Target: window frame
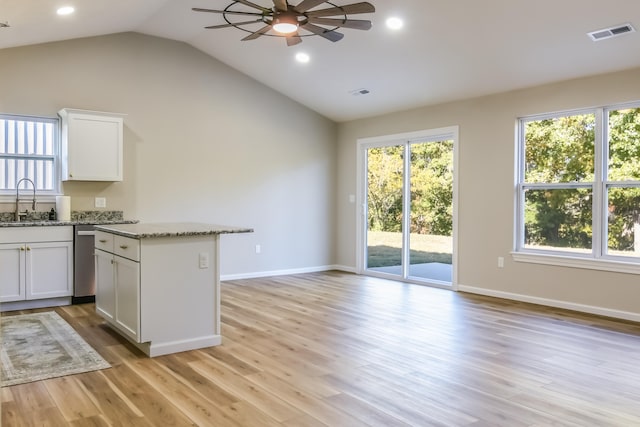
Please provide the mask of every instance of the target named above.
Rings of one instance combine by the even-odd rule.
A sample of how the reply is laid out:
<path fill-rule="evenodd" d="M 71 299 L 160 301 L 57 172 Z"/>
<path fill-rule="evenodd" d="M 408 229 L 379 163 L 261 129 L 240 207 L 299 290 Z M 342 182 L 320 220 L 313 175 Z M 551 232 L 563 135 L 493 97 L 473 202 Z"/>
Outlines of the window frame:
<path fill-rule="evenodd" d="M 61 177 L 60 134 L 60 120 L 58 116 L 54 117 L 23 115 L 14 114 L 0 113 L 0 119 L 46 123 L 53 124 L 53 154 L 26 154 L 0 153 L 0 160 L 8 159 L 31 160 L 46 160 L 52 162 L 52 175 L 53 189 L 49 190 L 36 189 L 36 196 L 39 202 L 50 202 L 55 201 L 55 196 L 61 195 Z M 15 203 L 16 193 L 16 188 L 11 189 L 0 189 L 0 202 L 5 203 Z M 0 132 L 4 132 L 4 129 L 0 129 Z M 21 189 L 21 193 L 26 190 Z"/>
<path fill-rule="evenodd" d="M 520 117 L 516 119 L 515 182 L 514 190 L 515 194 L 514 248 L 511 254 L 514 261 L 550 265 L 640 274 L 640 258 L 608 254 L 608 189 L 613 188 L 640 188 L 640 181 L 608 181 L 609 165 L 609 111 L 640 108 L 640 101 L 627 103 L 590 108 L 570 110 Z M 525 127 L 528 122 L 565 117 L 592 113 L 595 117 L 594 154 L 594 174 L 593 181 L 552 183 L 525 183 Z M 525 192 L 529 189 L 578 189 L 576 188 L 590 189 L 592 193 L 592 232 L 591 251 L 582 253 L 574 248 L 546 249 L 525 247 Z"/>

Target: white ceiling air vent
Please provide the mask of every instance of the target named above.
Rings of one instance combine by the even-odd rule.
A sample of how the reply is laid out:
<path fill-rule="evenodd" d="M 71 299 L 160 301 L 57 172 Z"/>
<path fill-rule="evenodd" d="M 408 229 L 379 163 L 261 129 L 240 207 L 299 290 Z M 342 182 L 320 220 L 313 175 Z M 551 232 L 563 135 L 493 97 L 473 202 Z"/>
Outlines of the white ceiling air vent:
<path fill-rule="evenodd" d="M 635 31 L 634 27 L 630 24 L 624 24 L 624 25 L 603 29 L 587 33 L 588 35 L 593 41 L 598 41 L 618 36 Z"/>

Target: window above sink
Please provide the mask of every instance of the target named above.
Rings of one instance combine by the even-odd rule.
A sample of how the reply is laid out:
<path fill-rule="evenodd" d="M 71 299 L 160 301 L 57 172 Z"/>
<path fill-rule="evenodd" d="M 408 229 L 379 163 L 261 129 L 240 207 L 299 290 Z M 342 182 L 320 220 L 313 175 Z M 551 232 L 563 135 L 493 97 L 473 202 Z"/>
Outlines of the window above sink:
<path fill-rule="evenodd" d="M 0 202 L 14 202 L 16 194 L 16 185 L 22 178 L 27 178 L 35 184 L 36 195 L 39 201 L 52 201 L 54 196 L 60 194 L 59 149 L 59 118 L 54 118 L 0 114 Z M 32 190 L 28 181 L 22 181 L 19 189 L 20 193 Z"/>

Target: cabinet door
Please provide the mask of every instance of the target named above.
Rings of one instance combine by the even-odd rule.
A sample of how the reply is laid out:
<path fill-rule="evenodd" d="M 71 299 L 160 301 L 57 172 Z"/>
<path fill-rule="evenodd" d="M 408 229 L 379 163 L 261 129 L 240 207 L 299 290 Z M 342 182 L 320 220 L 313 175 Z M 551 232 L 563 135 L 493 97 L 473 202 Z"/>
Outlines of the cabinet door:
<path fill-rule="evenodd" d="M 115 296 L 114 273 L 114 268 L 113 255 L 99 250 L 95 250 L 96 289 L 96 311 L 104 318 L 111 321 L 115 321 Z"/>
<path fill-rule="evenodd" d="M 115 116 L 71 112 L 63 115 L 63 137 L 62 146 L 67 155 L 63 157 L 63 180 L 102 181 L 122 181 L 123 177 L 122 169 L 123 133 L 123 118 Z"/>
<path fill-rule="evenodd" d="M 0 282 L 0 302 L 5 302 L 25 300 L 25 244 L 11 244 L 0 244 L 0 271 L 2 275 Z"/>
<path fill-rule="evenodd" d="M 45 243 L 26 243 L 26 300 L 71 296 L 73 292 L 73 242 L 47 242 Z"/>
<path fill-rule="evenodd" d="M 140 320 L 140 274 L 139 263 L 118 256 L 114 256 L 115 272 L 116 304 L 115 322 L 119 328 L 137 342 L 139 342 Z"/>

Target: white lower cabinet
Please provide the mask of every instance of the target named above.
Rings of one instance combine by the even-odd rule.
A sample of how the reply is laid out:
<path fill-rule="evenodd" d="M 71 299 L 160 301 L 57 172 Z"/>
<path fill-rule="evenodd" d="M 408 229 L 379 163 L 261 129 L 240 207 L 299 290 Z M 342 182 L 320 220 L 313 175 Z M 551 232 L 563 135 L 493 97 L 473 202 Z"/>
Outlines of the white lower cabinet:
<path fill-rule="evenodd" d="M 114 255 L 96 248 L 95 253 L 96 285 L 96 311 L 105 319 L 113 322 L 115 318 L 115 294 L 114 271 Z"/>
<path fill-rule="evenodd" d="M 140 326 L 140 263 L 118 256 L 114 256 L 114 261 L 115 271 L 114 275 L 115 289 L 115 322 L 123 331 L 133 339 L 139 342 Z"/>
<path fill-rule="evenodd" d="M 62 227 L 33 227 L 15 228 L 4 230 L 0 239 L 0 269 L 2 276 L 0 283 L 0 303 L 12 303 L 22 301 L 41 300 L 72 296 L 73 289 L 73 234 L 72 227 L 60 226 Z M 18 309 L 23 307 L 5 304 L 2 309 Z"/>
<path fill-rule="evenodd" d="M 13 243 L 9 244 L 0 244 L 0 269 L 3 277 L 0 283 L 0 302 L 4 302 L 25 300 L 26 290 L 25 286 L 26 282 L 26 255 L 24 243 Z"/>
<path fill-rule="evenodd" d="M 140 342 L 140 273 L 139 262 L 128 259 L 96 248 L 96 309 L 99 314 L 135 342 Z"/>

